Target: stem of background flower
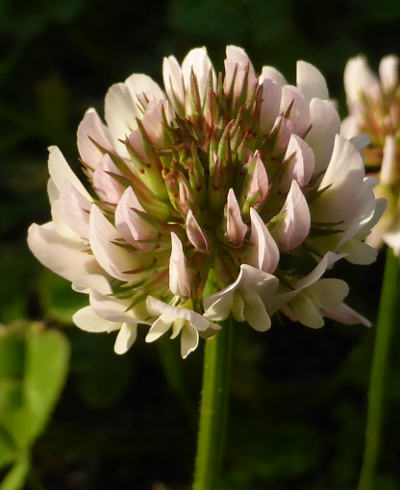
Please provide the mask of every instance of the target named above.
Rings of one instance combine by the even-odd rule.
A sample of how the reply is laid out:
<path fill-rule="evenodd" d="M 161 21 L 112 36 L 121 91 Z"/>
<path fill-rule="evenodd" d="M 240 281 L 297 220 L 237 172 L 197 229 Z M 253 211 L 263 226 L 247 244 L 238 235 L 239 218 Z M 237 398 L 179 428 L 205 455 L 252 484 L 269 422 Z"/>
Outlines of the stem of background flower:
<path fill-rule="evenodd" d="M 198 439 L 193 490 L 214 490 L 218 488 L 218 481 L 224 448 L 228 401 L 231 357 L 233 330 L 233 321 L 229 319 L 222 323 L 222 329 L 214 337 L 207 340 L 205 345 L 202 393 Z"/>
<path fill-rule="evenodd" d="M 388 248 L 386 254 L 386 261 L 380 303 L 371 371 L 368 406 L 365 446 L 362 466 L 359 483 L 358 490 L 375 490 L 375 474 L 380 450 L 381 432 L 383 421 L 384 399 L 384 391 L 393 330 L 398 320 L 400 289 L 400 273 L 399 262 L 392 249 Z"/>

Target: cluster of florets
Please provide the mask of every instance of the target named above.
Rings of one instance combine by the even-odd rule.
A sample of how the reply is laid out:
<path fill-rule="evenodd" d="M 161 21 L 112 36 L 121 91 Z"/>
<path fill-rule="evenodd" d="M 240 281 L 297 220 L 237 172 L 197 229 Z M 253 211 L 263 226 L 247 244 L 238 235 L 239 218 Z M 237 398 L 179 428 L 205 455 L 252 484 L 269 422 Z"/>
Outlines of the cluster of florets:
<path fill-rule="evenodd" d="M 378 249 L 384 241 L 400 253 L 400 100 L 400 86 L 398 77 L 399 61 L 393 54 L 382 58 L 379 67 L 379 77 L 369 68 L 366 58 L 361 56 L 350 59 L 345 70 L 344 80 L 350 114 L 342 123 L 342 133 L 346 138 L 359 137 L 363 134 L 368 134 L 369 142 L 365 149 L 365 164 L 371 174 L 378 178 L 379 182 L 375 189 L 376 196 L 386 198 L 387 208 L 382 218 L 367 239 L 367 243 Z"/>
<path fill-rule="evenodd" d="M 89 306 L 78 311 L 73 318 L 78 327 L 94 332 L 119 330 L 114 350 L 123 354 L 134 342 L 139 324 L 150 326 L 145 341 L 152 342 L 171 329 L 172 337 L 181 336 L 181 353 L 184 358 L 197 347 L 200 336 L 218 335 L 219 323 L 232 314 L 237 321 L 246 322 L 260 332 L 271 327 L 270 316 L 277 311 L 312 328 L 322 327 L 325 315 L 344 323 L 369 323 L 342 302 L 348 293 L 348 285 L 339 279 L 321 277 L 342 257 L 353 263 L 368 264 L 374 260 L 377 253 L 363 242 L 383 211 L 382 203 L 376 201 L 372 189 L 377 180 L 365 177 L 359 141 L 351 142 L 339 135 L 340 121 L 335 105 L 330 101 L 326 83 L 318 69 L 303 61 L 297 63 L 297 86 L 290 85 L 277 70 L 266 65 L 258 76 L 244 50 L 228 46 L 224 74 L 216 75 L 205 48 L 191 50 L 180 66 L 172 55 L 163 61 L 164 92 L 150 77 L 135 74 L 110 88 L 105 98 L 105 126 L 93 108 L 87 111 L 78 129 L 78 149 L 91 192 L 78 180 L 57 148 L 49 148 L 49 196 L 52 207 L 52 222 L 31 226 L 28 239 L 31 250 L 43 264 L 72 282 L 75 290 L 89 295 Z"/>

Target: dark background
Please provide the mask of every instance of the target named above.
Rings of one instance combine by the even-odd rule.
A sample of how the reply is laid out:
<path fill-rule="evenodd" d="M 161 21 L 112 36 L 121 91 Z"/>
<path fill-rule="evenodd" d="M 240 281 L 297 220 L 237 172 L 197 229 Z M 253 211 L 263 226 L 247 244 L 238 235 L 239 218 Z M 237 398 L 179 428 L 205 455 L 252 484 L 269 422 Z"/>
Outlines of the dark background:
<path fill-rule="evenodd" d="M 294 83 L 296 59 L 304 59 L 316 65 L 326 76 L 332 97 L 337 99 L 343 117 L 346 113 L 342 77 L 347 58 L 363 52 L 375 70 L 383 54 L 400 54 L 400 2 L 342 0 L 329 2 L 283 0 L 272 2 L 257 0 L 171 0 L 167 2 L 103 2 L 84 0 L 44 0 L 32 2 L 0 0 L 0 321 L 8 325 L 19 319 L 39 319 L 66 332 L 73 348 L 68 382 L 45 434 L 37 442 L 33 451 L 36 476 L 28 481 L 27 488 L 63 490 L 190 489 L 196 437 L 202 354 L 201 347 L 185 361 L 180 360 L 178 342 L 165 341 L 145 346 L 142 334 L 129 353 L 119 359 L 112 351 L 112 336 L 87 334 L 70 325 L 71 314 L 87 300 L 71 292 L 69 284 L 43 269 L 31 255 L 25 244 L 26 230 L 31 222 L 43 223 L 50 218 L 45 188 L 47 179 L 47 145 L 58 144 L 73 168 L 77 169 L 76 128 L 86 108 L 93 105 L 102 115 L 104 95 L 109 86 L 135 72 L 147 73 L 160 82 L 162 57 L 173 53 L 180 60 L 191 47 L 206 45 L 216 68 L 221 70 L 227 43 L 244 47 L 258 70 L 264 64 L 275 65 Z M 368 379 L 374 331 L 358 326 L 349 327 L 330 322 L 320 331 L 276 321 L 271 331 L 263 336 L 240 324 L 236 331 L 227 455 L 222 490 L 346 490 L 355 488 L 362 456 Z M 399 489 L 400 333 L 396 333 L 392 348 L 384 440 L 379 469 L 378 490 Z M 374 321 L 378 306 L 383 258 L 370 267 L 338 265 L 334 276 L 346 278 L 351 286 L 349 303 Z"/>

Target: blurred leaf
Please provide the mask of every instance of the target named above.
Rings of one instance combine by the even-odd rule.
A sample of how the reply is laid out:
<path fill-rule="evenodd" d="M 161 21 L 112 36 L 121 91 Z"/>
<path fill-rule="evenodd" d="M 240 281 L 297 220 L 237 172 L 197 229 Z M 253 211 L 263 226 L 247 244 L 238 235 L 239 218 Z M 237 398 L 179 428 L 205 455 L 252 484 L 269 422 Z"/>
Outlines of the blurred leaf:
<path fill-rule="evenodd" d="M 72 317 L 75 312 L 88 304 L 88 296 L 84 294 L 80 294 L 72 290 L 71 283 L 50 271 L 44 268 L 39 283 L 39 298 L 45 315 L 63 323 L 72 324 Z"/>
<path fill-rule="evenodd" d="M 7 402 L 0 407 L 0 423 L 6 431 L 10 434 L 17 445 L 23 449 L 28 448 L 43 429 L 64 383 L 68 364 L 69 347 L 66 339 L 60 332 L 44 330 L 37 324 L 33 324 L 26 327 L 24 331 L 26 338 L 23 370 L 21 374 L 21 381 L 10 378 L 7 385 L 7 380 L 3 379 L 2 386 L 4 391 L 7 395 Z M 20 336 L 22 330 L 8 329 L 2 329 L 0 337 L 0 344 L 5 341 L 12 345 L 7 337 L 15 335 Z"/>
<path fill-rule="evenodd" d="M 5 468 L 3 467 L 10 465 L 14 461 L 15 457 L 15 448 L 6 432 L 2 431 L 0 426 L 0 469 Z"/>
<path fill-rule="evenodd" d="M 6 476 L 3 481 L 0 485 L 0 490 L 18 490 L 23 488 L 24 483 L 27 476 L 30 464 L 28 456 L 22 455 L 18 461 L 15 464 Z"/>

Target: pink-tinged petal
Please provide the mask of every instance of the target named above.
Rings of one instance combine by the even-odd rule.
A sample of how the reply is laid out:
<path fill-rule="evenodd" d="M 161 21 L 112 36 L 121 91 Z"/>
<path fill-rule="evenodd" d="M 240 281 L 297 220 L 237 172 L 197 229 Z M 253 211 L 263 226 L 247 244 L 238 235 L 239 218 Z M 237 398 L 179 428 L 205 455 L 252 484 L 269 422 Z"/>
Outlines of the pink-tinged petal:
<path fill-rule="evenodd" d="M 258 206 L 264 203 L 268 195 L 269 191 L 269 184 L 267 172 L 264 164 L 262 161 L 258 152 L 254 156 L 255 160 L 254 169 L 246 199 L 251 200 L 254 206 Z M 253 197 L 255 199 L 253 202 Z"/>
<path fill-rule="evenodd" d="M 169 112 L 168 101 L 164 100 L 163 101 L 157 100 L 149 102 L 149 103 L 143 117 L 142 123 L 146 133 L 149 137 L 156 148 L 162 148 L 165 143 L 165 129 L 164 125 L 163 114 L 167 117 L 167 121 L 169 117 Z"/>
<path fill-rule="evenodd" d="M 306 100 L 310 101 L 312 98 L 327 99 L 330 97 L 325 79 L 319 70 L 311 64 L 304 61 L 297 61 L 296 81 L 297 87 L 301 90 Z"/>
<path fill-rule="evenodd" d="M 250 242 L 251 246 L 245 260 L 249 264 L 265 272 L 273 274 L 278 264 L 280 255 L 279 250 L 267 227 L 262 220 L 258 213 L 252 208 L 250 208 L 251 228 Z"/>
<path fill-rule="evenodd" d="M 192 245 L 199 251 L 203 253 L 210 253 L 211 249 L 211 245 L 207 238 L 205 234 L 198 223 L 192 211 L 190 209 L 186 218 L 186 233 L 189 240 Z"/>
<path fill-rule="evenodd" d="M 82 293 L 89 294 L 91 290 L 95 290 L 104 295 L 112 294 L 112 289 L 107 279 L 104 275 L 96 274 L 91 274 L 81 278 L 77 280 L 72 283 L 72 290 Z"/>
<path fill-rule="evenodd" d="M 70 281 L 74 281 L 89 274 L 101 273 L 101 269 L 93 256 L 88 253 L 86 245 L 82 242 L 75 241 L 62 236 L 56 231 L 53 222 L 40 226 L 34 223 L 29 227 L 28 234 L 28 246 L 37 259 L 46 267 L 62 277 Z"/>
<path fill-rule="evenodd" d="M 334 137 L 340 130 L 340 118 L 335 106 L 330 100 L 312 99 L 310 103 L 310 129 L 305 138 L 305 140 L 314 151 L 315 159 L 315 163 L 314 174 L 317 174 L 326 169 L 331 157 L 335 141 Z"/>
<path fill-rule="evenodd" d="M 171 252 L 169 268 L 169 287 L 173 294 L 185 297 L 190 297 L 192 292 L 191 290 L 192 274 L 191 270 L 189 267 L 188 261 L 184 255 L 182 243 L 176 234 L 172 231 L 171 236 Z"/>
<path fill-rule="evenodd" d="M 192 70 L 197 79 L 197 82 L 201 99 L 204 100 L 210 72 L 212 73 L 212 79 L 215 87 L 216 78 L 213 66 L 208 56 L 206 47 L 191 49 L 182 62 L 182 73 L 186 90 L 190 90 L 190 79 Z"/>
<path fill-rule="evenodd" d="M 290 139 L 291 135 L 295 133 L 295 127 L 292 121 L 287 119 L 282 116 L 278 116 L 278 118 L 276 119 L 271 132 L 279 131 L 276 138 L 274 145 L 273 156 L 280 155 L 286 150 L 288 143 Z"/>
<path fill-rule="evenodd" d="M 139 257 L 116 243 L 120 236 L 114 227 L 101 212 L 97 205 L 92 205 L 89 222 L 89 236 L 91 248 L 96 259 L 103 269 L 113 277 L 122 281 L 129 281 L 137 278 L 137 274 L 128 272 L 139 268 L 146 265 L 145 257 Z"/>
<path fill-rule="evenodd" d="M 144 74 L 133 74 L 125 80 L 125 84 L 128 88 L 130 90 L 131 96 L 139 112 L 147 107 L 148 102 L 156 100 L 161 100 L 165 99 L 165 95 L 157 83 L 148 76 Z"/>
<path fill-rule="evenodd" d="M 233 189 L 230 189 L 228 193 L 226 209 L 226 236 L 229 242 L 230 242 L 235 246 L 239 246 L 243 243 L 247 230 L 247 226 L 242 220 L 240 208 Z"/>
<path fill-rule="evenodd" d="M 270 80 L 274 81 L 277 85 L 282 86 L 287 84 L 287 82 L 284 76 L 275 68 L 271 66 L 263 66 L 262 69 L 260 79 L 265 80 Z"/>
<path fill-rule="evenodd" d="M 286 251 L 292 250 L 302 244 L 309 234 L 311 222 L 310 213 L 307 202 L 296 181 L 293 180 L 285 202 L 282 208 L 283 217 L 276 225 L 273 231 L 273 235 L 281 250 Z"/>
<path fill-rule="evenodd" d="M 385 92 L 390 92 L 396 89 L 398 84 L 399 70 L 399 60 L 397 56 L 393 55 L 389 55 L 382 58 L 379 67 L 379 73 L 382 85 Z"/>
<path fill-rule="evenodd" d="M 340 305 L 333 308 L 325 308 L 323 311 L 324 316 L 332 319 L 340 323 L 351 325 L 356 324 L 361 324 L 366 326 L 371 327 L 370 321 L 348 306 L 344 303 L 340 304 Z"/>
<path fill-rule="evenodd" d="M 340 128 L 340 134 L 345 138 L 349 140 L 355 136 L 358 135 L 359 131 L 358 127 L 357 120 L 354 116 L 350 115 L 345 118 L 342 122 Z"/>
<path fill-rule="evenodd" d="M 145 321 L 147 314 L 143 303 L 131 308 L 131 299 L 122 299 L 114 297 L 108 294 L 103 294 L 95 290 L 90 290 L 90 305 L 95 313 L 99 316 L 113 322 L 140 323 L 148 323 Z"/>
<path fill-rule="evenodd" d="M 89 217 L 91 202 L 81 195 L 71 183 L 67 182 L 62 189 L 58 201 L 58 205 L 63 221 L 80 237 L 84 239 L 88 239 L 89 233 Z"/>
<path fill-rule="evenodd" d="M 199 339 L 199 334 L 197 329 L 191 325 L 186 325 L 181 332 L 181 358 L 186 359 L 188 355 L 196 349 L 198 345 Z"/>
<path fill-rule="evenodd" d="M 91 108 L 85 113 L 84 117 L 78 127 L 77 136 L 77 143 L 79 152 L 83 162 L 93 169 L 95 169 L 104 153 L 105 152 L 98 148 L 100 147 L 106 151 L 112 152 L 114 148 L 114 144 L 113 139 L 109 130 L 102 122 L 95 109 Z"/>
<path fill-rule="evenodd" d="M 281 98 L 282 89 L 280 85 L 269 79 L 266 79 L 261 81 L 262 89 L 262 101 L 260 111 L 260 119 L 259 124 L 261 129 L 267 132 L 271 129 L 275 121 L 278 116 L 280 108 Z"/>
<path fill-rule="evenodd" d="M 137 324 L 131 324 L 123 323 L 120 329 L 115 342 L 114 347 L 114 352 L 119 355 L 126 353 L 134 343 L 137 337 Z"/>
<path fill-rule="evenodd" d="M 119 153 L 123 156 L 128 156 L 128 153 L 124 144 L 118 140 L 125 140 L 129 134 L 137 128 L 136 118 L 141 116 L 132 98 L 130 90 L 126 84 L 122 83 L 118 83 L 111 86 L 106 95 L 105 100 L 105 119 L 112 135 Z"/>
<path fill-rule="evenodd" d="M 83 185 L 75 175 L 71 169 L 58 147 L 54 146 L 51 146 L 47 149 L 49 150 L 48 167 L 51 180 L 54 186 L 54 194 L 55 189 L 60 193 L 64 185 L 69 181 L 79 193 L 87 199 L 91 201 L 91 197 Z M 56 197 L 53 193 L 53 198 Z"/>
<path fill-rule="evenodd" d="M 253 292 L 249 291 L 250 292 L 243 292 L 244 302 L 243 314 L 244 318 L 251 327 L 255 330 L 259 332 L 264 332 L 268 330 L 271 326 L 271 321 L 264 304 L 260 296 Z"/>
<path fill-rule="evenodd" d="M 144 211 L 132 188 L 128 186 L 118 203 L 115 214 L 115 221 L 116 227 L 121 236 L 129 243 L 130 243 L 140 250 L 147 250 L 152 244 L 145 243 L 156 239 L 158 235 L 158 231 L 151 226 L 147 221 L 140 216 L 140 212 L 144 212 Z"/>
<path fill-rule="evenodd" d="M 282 95 L 280 107 L 280 111 L 293 123 L 296 133 L 303 137 L 309 125 L 309 109 L 301 92 L 297 87 L 289 85 L 284 85 L 282 88 Z"/>
<path fill-rule="evenodd" d="M 356 103 L 361 99 L 363 94 L 370 96 L 374 99 L 378 96 L 380 91 L 379 82 L 375 74 L 370 69 L 364 56 L 359 56 L 349 60 L 345 68 L 344 75 L 344 83 L 347 99 L 350 106 L 355 103 Z"/>
<path fill-rule="evenodd" d="M 171 320 L 171 324 L 176 319 L 181 319 L 185 320 L 195 327 L 198 331 L 205 331 L 211 328 L 218 330 L 220 327 L 211 323 L 203 316 L 187 308 L 181 308 L 169 305 L 149 295 L 146 300 L 146 304 L 149 314 L 156 316 L 162 316 L 162 318 Z"/>
<path fill-rule="evenodd" d="M 93 175 L 93 185 L 100 198 L 108 203 L 117 204 L 121 197 L 125 189 L 120 182 L 116 179 L 114 175 L 121 176 L 120 172 L 116 167 L 108 154 L 105 154 L 100 161 Z"/>
<path fill-rule="evenodd" d="M 385 140 L 385 144 L 383 152 L 383 156 L 380 175 L 380 180 L 382 184 L 391 185 L 395 184 L 399 178 L 399 174 L 397 158 L 397 148 L 396 141 L 393 135 L 387 135 Z"/>
<path fill-rule="evenodd" d="M 181 68 L 173 55 L 163 59 L 163 79 L 165 88 L 170 101 L 173 106 L 175 98 L 177 99 L 179 103 L 183 105 L 185 97 L 185 92 L 183 78 Z"/>
<path fill-rule="evenodd" d="M 75 325 L 82 330 L 93 333 L 101 333 L 106 332 L 108 333 L 117 330 L 121 327 L 120 323 L 111 322 L 107 320 L 96 315 L 90 306 L 88 306 L 79 310 L 74 314 L 72 318 Z"/>
<path fill-rule="evenodd" d="M 362 158 L 356 147 L 351 143 L 339 135 L 336 135 L 334 148 L 330 162 L 321 182 L 319 186 L 319 190 L 325 189 L 315 200 L 312 205 L 311 209 L 313 220 L 320 222 L 339 222 L 347 219 L 352 213 L 362 192 L 364 173 L 364 166 Z"/>
<path fill-rule="evenodd" d="M 292 134 L 290 138 L 284 158 L 286 160 L 290 158 L 286 171 L 282 179 L 280 188 L 283 192 L 287 191 L 290 187 L 292 180 L 295 180 L 301 188 L 307 185 L 312 177 L 315 165 L 315 159 L 313 151 L 307 143 L 301 138 L 295 134 Z"/>

